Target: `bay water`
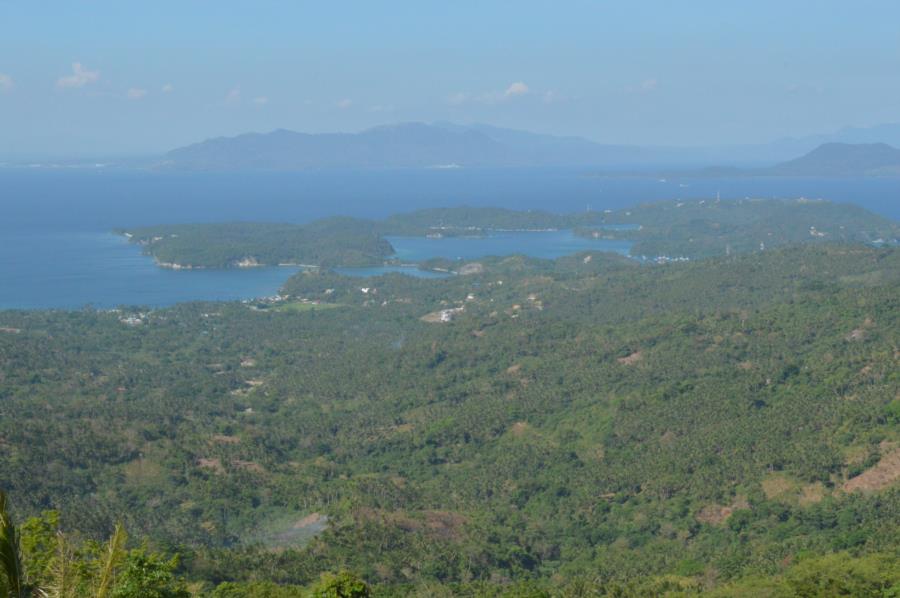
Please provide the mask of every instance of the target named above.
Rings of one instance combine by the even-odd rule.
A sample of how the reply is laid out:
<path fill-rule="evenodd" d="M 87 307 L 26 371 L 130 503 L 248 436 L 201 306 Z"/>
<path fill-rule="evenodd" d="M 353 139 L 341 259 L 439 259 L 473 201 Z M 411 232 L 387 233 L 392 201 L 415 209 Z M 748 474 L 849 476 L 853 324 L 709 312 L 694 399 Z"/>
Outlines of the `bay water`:
<path fill-rule="evenodd" d="M 240 299 L 272 295 L 295 270 L 291 268 L 173 271 L 160 268 L 137 247 L 111 232 L 114 228 L 170 223 L 240 221 L 305 222 L 337 214 L 375 219 L 420 208 L 463 205 L 545 210 L 558 213 L 619 208 L 652 201 L 704 198 L 820 198 L 853 203 L 900 221 L 900 178 L 838 179 L 770 178 L 696 179 L 605 177 L 581 170 L 562 169 L 442 170 L 282 173 L 165 173 L 97 168 L 84 170 L 0 169 L 0 309 L 79 308 L 88 305 L 103 309 L 123 305 L 163 306 L 185 301 Z M 627 244 L 579 239 L 566 230 L 537 233 L 497 233 L 484 238 L 392 239 L 399 259 L 414 261 L 435 257 L 472 259 L 485 255 L 523 254 L 548 259 L 593 248 L 627 253 Z"/>

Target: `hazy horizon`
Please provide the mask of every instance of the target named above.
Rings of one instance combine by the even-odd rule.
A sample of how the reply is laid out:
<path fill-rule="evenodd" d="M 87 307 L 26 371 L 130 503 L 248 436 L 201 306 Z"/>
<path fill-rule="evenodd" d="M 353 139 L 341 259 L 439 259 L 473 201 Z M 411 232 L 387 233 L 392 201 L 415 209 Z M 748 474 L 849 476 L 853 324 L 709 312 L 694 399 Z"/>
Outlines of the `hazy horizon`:
<path fill-rule="evenodd" d="M 216 134 L 192 140 L 181 145 L 155 149 L 114 151 L 74 152 L 47 151 L 43 152 L 0 154 L 0 159 L 14 164 L 41 160 L 78 162 L 107 159 L 120 160 L 156 158 L 172 150 L 221 138 L 232 138 L 247 135 L 265 135 L 282 130 L 311 135 L 345 134 L 352 135 L 383 127 L 391 127 L 412 124 L 470 126 L 485 126 L 563 138 L 578 138 L 602 145 L 607 142 L 576 134 L 569 135 L 516 127 L 502 127 L 493 123 L 483 122 L 419 121 L 393 121 L 374 124 L 353 130 L 317 131 L 310 131 L 280 127 L 262 130 L 249 130 L 228 134 Z M 745 143 L 740 142 L 702 145 L 609 143 L 613 145 L 640 147 L 651 149 L 682 149 L 687 150 L 722 149 L 774 145 L 783 142 L 813 140 L 816 144 L 830 141 L 844 131 L 865 131 L 874 130 L 882 126 L 896 127 L 900 131 L 900 123 L 880 123 L 865 127 L 857 127 L 849 125 L 832 130 L 817 132 L 801 136 L 784 136 L 759 142 Z M 846 143 L 885 143 L 896 145 L 880 139 L 876 140 L 848 141 Z M 771 162 L 777 162 L 784 159 L 784 156 L 772 158 Z"/>
<path fill-rule="evenodd" d="M 87 6 L 2 3 L 0 18 L 6 25 L 0 49 L 0 158 L 41 156 L 70 157 L 156 154 L 207 138 L 283 128 L 303 132 L 354 132 L 378 125 L 409 121 L 479 123 L 614 144 L 695 147 L 768 143 L 777 139 L 829 133 L 847 126 L 869 126 L 900 121 L 900 80 L 885 75 L 900 67 L 899 5 L 881 1 L 869 3 L 865 10 L 839 2 L 754 3 L 752 7 L 710 2 L 599 6 L 580 2 L 551 8 L 541 3 L 376 6 L 356 1 L 336 7 L 222 2 L 214 5 L 165 1 L 143 6 L 102 1 Z"/>

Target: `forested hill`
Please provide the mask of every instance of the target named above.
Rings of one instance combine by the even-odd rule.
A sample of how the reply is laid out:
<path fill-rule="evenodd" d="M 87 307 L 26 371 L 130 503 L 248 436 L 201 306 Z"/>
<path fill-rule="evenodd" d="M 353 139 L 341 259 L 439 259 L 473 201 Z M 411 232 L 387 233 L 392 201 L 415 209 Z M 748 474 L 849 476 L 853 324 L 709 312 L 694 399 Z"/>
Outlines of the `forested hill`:
<path fill-rule="evenodd" d="M 823 176 L 827 177 L 842 176 L 900 175 L 900 150 L 884 143 L 851 144 L 845 143 L 826 143 L 800 157 L 765 170 L 763 174 L 782 176 Z"/>
<path fill-rule="evenodd" d="M 394 250 L 374 229 L 371 222 L 349 218 L 330 218 L 305 225 L 244 222 L 164 225 L 120 230 L 130 241 L 141 245 L 148 254 L 152 255 L 160 266 L 179 269 L 251 267 L 265 265 L 295 264 L 328 265 L 362 265 L 380 262 Z"/>
<path fill-rule="evenodd" d="M 225 268 L 288 263 L 321 266 L 379 265 L 392 256 L 394 250 L 384 237 L 392 235 L 423 236 L 484 235 L 499 231 L 569 229 L 588 237 L 634 240 L 632 255 L 649 257 L 677 256 L 691 259 L 762 250 L 787 244 L 837 242 L 896 244 L 900 234 L 898 224 L 853 205 L 801 199 L 797 200 L 683 201 L 650 204 L 614 211 L 567 214 L 475 207 L 435 208 L 397 215 L 378 221 L 334 217 L 304 225 L 252 223 L 225 223 L 166 225 L 119 230 L 140 245 L 163 266 L 191 268 Z"/>
<path fill-rule="evenodd" d="M 791 200 L 754 200 L 720 201 L 703 200 L 662 202 L 625 209 L 603 215 L 605 224 L 626 223 L 640 225 L 638 229 L 610 230 L 609 226 L 579 226 L 579 234 L 604 238 L 626 238 L 635 241 L 631 254 L 651 257 L 662 256 L 683 256 L 693 259 L 764 250 L 790 244 L 850 242 L 874 245 L 897 245 L 900 238 L 900 225 L 854 205 L 807 199 Z"/>
<path fill-rule="evenodd" d="M 767 167 L 757 168 L 741 168 L 733 166 L 712 166 L 690 173 L 695 177 L 812 177 L 816 178 L 847 177 L 857 178 L 864 177 L 895 177 L 900 175 L 900 149 L 883 142 L 884 138 L 878 139 L 869 137 L 871 131 L 860 130 L 856 132 L 848 131 L 850 137 L 855 137 L 858 133 L 863 138 L 868 138 L 867 142 L 847 142 L 838 140 L 821 143 L 797 157 Z M 892 137 L 892 132 L 899 129 L 895 126 L 889 126 L 881 129 L 888 138 Z M 684 171 L 668 173 L 673 176 L 684 175 Z M 801 147 L 812 140 L 798 143 Z M 795 145 L 796 141 L 786 141 L 790 145 Z"/>
<path fill-rule="evenodd" d="M 104 539 L 117 519 L 152 548 L 183 555 L 173 573 L 211 596 L 305 596 L 322 571 L 352 570 L 382 596 L 480 596 L 815 595 L 823 587 L 842 595 L 890 595 L 900 581 L 900 394 L 900 249 L 834 244 L 785 248 L 651 268 L 589 252 L 551 262 L 517 257 L 488 259 L 471 275 L 430 281 L 396 275 L 351 282 L 326 271 L 297 274 L 286 287 L 290 300 L 268 304 L 189 304 L 148 312 L 0 312 L 0 487 L 8 490 L 17 518 L 58 508 L 65 529 Z"/>

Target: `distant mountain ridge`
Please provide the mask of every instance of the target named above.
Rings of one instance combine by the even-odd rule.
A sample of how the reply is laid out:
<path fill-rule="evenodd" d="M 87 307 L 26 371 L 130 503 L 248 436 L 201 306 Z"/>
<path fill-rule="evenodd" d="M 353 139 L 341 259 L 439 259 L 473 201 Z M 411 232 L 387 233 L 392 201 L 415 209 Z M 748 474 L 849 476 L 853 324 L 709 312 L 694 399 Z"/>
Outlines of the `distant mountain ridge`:
<path fill-rule="evenodd" d="M 884 143 L 851 144 L 847 143 L 825 143 L 805 155 L 765 170 L 766 174 L 786 176 L 870 176 L 900 174 L 900 150 Z"/>
<path fill-rule="evenodd" d="M 162 169 L 197 171 L 293 171 L 333 169 L 496 167 L 586 167 L 618 172 L 638 172 L 698 168 L 713 164 L 724 165 L 707 168 L 705 174 L 795 176 L 858 176 L 900 173 L 897 149 L 883 142 L 869 142 L 880 134 L 900 145 L 900 125 L 885 125 L 864 129 L 844 129 L 834 134 L 783 140 L 764 145 L 703 148 L 647 147 L 599 143 L 580 137 L 548 135 L 481 124 L 463 125 L 445 122 L 427 123 L 412 122 L 373 127 L 357 133 L 332 133 L 310 134 L 280 129 L 267 133 L 249 133 L 231 137 L 218 137 L 172 150 L 156 166 Z M 867 141 L 863 143 L 839 141 L 844 138 Z"/>
<path fill-rule="evenodd" d="M 755 168 L 742 168 L 726 166 L 710 166 L 698 171 L 689 172 L 692 176 L 709 177 L 754 177 L 759 176 L 782 177 L 851 177 L 900 176 L 900 150 L 885 143 L 874 143 L 858 144 L 831 142 L 822 144 L 801 156 L 769 167 Z"/>
<path fill-rule="evenodd" d="M 896 147 L 900 147 L 900 123 L 886 123 L 867 127 L 844 127 L 832 133 L 813 135 L 797 138 L 784 138 L 775 141 L 771 144 L 793 149 L 793 153 L 798 154 L 827 143 L 863 144 L 884 143 Z"/>
<path fill-rule="evenodd" d="M 266 134 L 252 133 L 231 137 L 215 138 L 174 150 L 167 154 L 165 166 L 190 170 L 297 170 L 351 167 L 434 166 L 452 163 L 454 159 L 469 156 L 472 161 L 479 162 L 489 159 L 504 161 L 504 148 L 483 135 L 473 131 L 456 132 L 424 125 L 407 124 L 390 127 L 378 127 L 355 134 L 334 133 L 320 134 L 308 134 L 279 129 Z"/>
<path fill-rule="evenodd" d="M 231 137 L 216 138 L 169 151 L 160 166 L 164 168 L 187 170 L 272 170 L 281 171 L 342 168 L 511 167 L 520 166 L 627 166 L 649 164 L 662 158 L 660 151 L 633 146 L 600 144 L 579 137 L 559 137 L 482 125 L 465 126 L 448 123 L 402 123 L 371 128 L 358 133 L 305 134 L 281 129 L 266 133 L 252 133 Z"/>

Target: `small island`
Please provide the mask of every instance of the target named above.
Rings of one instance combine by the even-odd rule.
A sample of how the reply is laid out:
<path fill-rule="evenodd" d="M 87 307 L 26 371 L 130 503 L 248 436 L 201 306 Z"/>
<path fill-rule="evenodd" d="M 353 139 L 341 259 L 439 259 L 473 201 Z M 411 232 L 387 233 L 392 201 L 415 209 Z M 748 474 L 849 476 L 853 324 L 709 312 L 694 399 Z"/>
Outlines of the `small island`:
<path fill-rule="evenodd" d="M 145 253 L 152 256 L 161 267 L 177 269 L 219 268 L 249 268 L 263 266 L 335 266 L 342 265 L 363 266 L 378 263 L 394 252 L 392 246 L 376 232 L 371 222 L 350 218 L 330 218 L 305 225 L 247 222 L 184 224 L 164 225 L 118 230 L 131 242 L 141 245 Z"/>
<path fill-rule="evenodd" d="M 502 232 L 543 232 L 568 229 L 585 238 L 633 241 L 631 256 L 644 261 L 674 261 L 752 252 L 796 243 L 850 242 L 877 245 L 898 244 L 900 228 L 891 221 L 856 206 L 802 198 L 793 200 L 702 200 L 653 203 L 625 209 L 568 214 L 475 207 L 437 208 L 396 215 L 381 221 L 347 218 L 330 218 L 303 225 L 245 222 L 164 225 L 117 230 L 152 256 L 161 267 L 176 269 L 226 268 L 251 268 L 263 266 L 287 266 L 316 268 L 380 266 L 393 263 L 394 249 L 387 238 L 394 236 L 438 238 L 449 237 L 481 237 Z"/>

